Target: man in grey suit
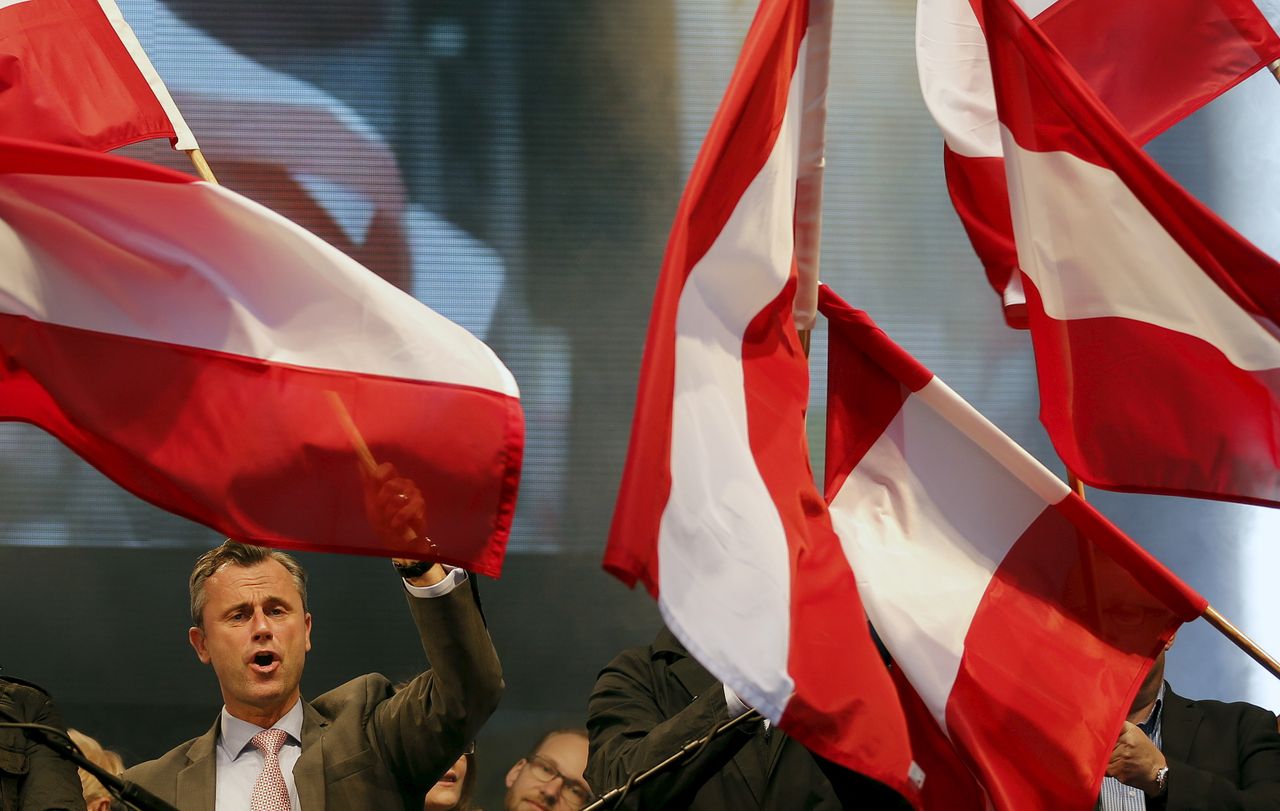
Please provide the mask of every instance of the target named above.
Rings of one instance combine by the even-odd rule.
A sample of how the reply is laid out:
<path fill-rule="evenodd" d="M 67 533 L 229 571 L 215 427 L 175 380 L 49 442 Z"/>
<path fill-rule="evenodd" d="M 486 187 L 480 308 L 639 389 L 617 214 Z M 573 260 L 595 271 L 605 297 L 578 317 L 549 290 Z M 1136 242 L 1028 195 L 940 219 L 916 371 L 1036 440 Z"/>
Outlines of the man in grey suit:
<path fill-rule="evenodd" d="M 454 763 L 496 707 L 503 688 L 499 663 L 464 571 L 429 562 L 397 561 L 411 612 L 432 668 L 398 691 L 380 674 L 361 676 L 309 702 L 300 697 L 300 683 L 306 654 L 310 649 L 311 614 L 307 611 L 305 573 L 293 558 L 281 552 L 229 541 L 199 558 L 190 580 L 192 622 L 188 637 L 200 661 L 214 667 L 225 705 L 210 731 L 126 772 L 126 777 L 185 811 L 342 811 L 346 809 L 421 809 L 426 790 Z M 370 513 L 390 537 L 403 537 L 406 526 L 422 537 L 422 499 L 415 486 L 384 464 L 370 481 Z"/>

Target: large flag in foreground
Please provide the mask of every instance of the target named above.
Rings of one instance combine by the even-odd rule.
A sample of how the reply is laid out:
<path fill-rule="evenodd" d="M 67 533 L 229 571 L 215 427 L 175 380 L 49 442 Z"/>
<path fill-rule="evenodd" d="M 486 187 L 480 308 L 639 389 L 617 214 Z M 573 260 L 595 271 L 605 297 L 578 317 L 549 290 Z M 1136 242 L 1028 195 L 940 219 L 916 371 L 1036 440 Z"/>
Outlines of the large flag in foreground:
<path fill-rule="evenodd" d="M 1001 2 L 987 5 L 993 73 L 1020 260 L 1040 384 L 1041 417 L 1061 458 L 1084 482 L 1105 488 L 1280 505 L 1280 264 L 1252 245 L 1175 183 L 1132 140 L 1039 29 L 1013 3 Z"/>
<path fill-rule="evenodd" d="M 830 329 L 826 494 L 835 525 L 855 571 L 873 625 L 900 668 L 1000 810 L 1027 811 L 1093 808 L 1111 750 L 1136 692 L 1154 659 L 1179 625 L 1200 615 L 1208 605 L 878 329 L 871 320 L 824 288 L 819 303 Z"/>
<path fill-rule="evenodd" d="M 113 0 L 0 0 L 0 135 L 38 140 L 104 151 L 150 138 L 169 138 L 177 149 L 195 149 L 197 144 L 155 69 Z"/>
<path fill-rule="evenodd" d="M 1280 56 L 1280 38 L 1251 0 L 1057 0 L 1036 17 L 1036 22 L 1137 143 L 1142 145 Z M 981 0 L 920 0 L 917 9 L 917 57 L 922 93 L 945 138 L 944 161 L 950 197 L 993 286 L 1003 300 L 1005 317 L 1011 326 L 1026 328 L 1026 311 L 1014 240 L 987 45 L 981 25 Z"/>
<path fill-rule="evenodd" d="M 763 0 L 745 41 L 737 67 L 687 183 L 669 240 L 651 318 L 630 445 L 604 565 L 628 585 L 640 580 L 655 595 L 669 627 L 711 672 L 811 750 L 909 794 L 911 762 L 904 721 L 890 680 L 870 637 L 852 573 L 840 549 L 810 470 L 804 426 L 809 370 L 791 319 L 796 284 L 794 228 L 799 155 L 806 138 L 806 100 L 826 88 L 810 88 L 809 48 L 829 35 L 830 3 L 799 0 Z"/>
<path fill-rule="evenodd" d="M 378 461 L 390 462 L 420 487 L 427 501 L 427 532 L 446 560 L 491 575 L 499 572 L 514 508 L 523 440 L 523 420 L 514 378 L 484 344 L 291 222 L 231 191 L 145 164 L 68 148 L 0 140 L 0 419 L 28 421 L 50 432 L 122 486 L 149 501 L 240 539 L 279 547 L 381 555 L 404 553 L 379 540 L 366 519 L 356 451 L 343 423 L 346 410 Z M 332 391 L 345 408 L 334 409 Z"/>

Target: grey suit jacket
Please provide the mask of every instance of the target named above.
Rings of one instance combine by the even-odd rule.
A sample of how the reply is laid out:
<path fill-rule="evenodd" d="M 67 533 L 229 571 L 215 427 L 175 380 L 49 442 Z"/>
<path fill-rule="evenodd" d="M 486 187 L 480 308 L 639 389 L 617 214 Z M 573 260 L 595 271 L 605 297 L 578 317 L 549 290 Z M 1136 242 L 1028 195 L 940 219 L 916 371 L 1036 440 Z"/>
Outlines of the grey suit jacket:
<path fill-rule="evenodd" d="M 406 597 L 432 669 L 418 676 L 397 694 L 388 679 L 376 674 L 359 677 L 305 704 L 301 754 L 293 771 L 303 811 L 341 811 L 364 809 L 421 809 L 424 793 L 453 764 L 496 707 L 503 689 L 499 662 L 470 589 L 463 586 L 437 598 Z M 177 747 L 159 758 L 130 768 L 124 776 L 184 811 L 214 811 L 217 722 L 208 732 Z"/>

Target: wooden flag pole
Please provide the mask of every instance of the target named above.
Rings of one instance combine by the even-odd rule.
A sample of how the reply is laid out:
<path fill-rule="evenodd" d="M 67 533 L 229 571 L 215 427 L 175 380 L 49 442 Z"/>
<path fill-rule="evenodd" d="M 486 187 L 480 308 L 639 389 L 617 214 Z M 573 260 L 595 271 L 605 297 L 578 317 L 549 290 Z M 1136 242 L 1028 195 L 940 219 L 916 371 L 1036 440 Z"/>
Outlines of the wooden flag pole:
<path fill-rule="evenodd" d="M 1268 67 L 1279 83 L 1280 81 L 1280 59 L 1278 59 L 1270 63 Z"/>
<path fill-rule="evenodd" d="M 218 182 L 200 149 L 196 148 L 195 149 L 185 150 L 193 164 L 200 179 L 212 184 L 218 185 Z"/>
<path fill-rule="evenodd" d="M 378 466 L 367 444 L 339 395 L 331 390 L 326 390 L 325 394 L 339 422 L 355 450 L 366 472 L 372 475 Z M 402 538 L 407 542 L 414 542 L 419 538 L 412 528 L 405 527 Z M 427 540 L 434 550 L 435 544 L 428 539 Z"/>
<path fill-rule="evenodd" d="M 1276 678 L 1280 680 L 1280 663 L 1237 627 L 1210 605 L 1201 615 L 1204 619 Z M 1072 471 L 1068 470 L 1068 483 L 1071 488 L 1081 499 L 1085 499 L 1084 484 Z M 1280 60 L 1272 65 L 1273 69 L 1280 65 Z"/>
<path fill-rule="evenodd" d="M 1211 626 L 1217 629 L 1276 678 L 1280 680 L 1280 663 L 1272 657 L 1251 639 L 1210 605 L 1202 616 Z"/>

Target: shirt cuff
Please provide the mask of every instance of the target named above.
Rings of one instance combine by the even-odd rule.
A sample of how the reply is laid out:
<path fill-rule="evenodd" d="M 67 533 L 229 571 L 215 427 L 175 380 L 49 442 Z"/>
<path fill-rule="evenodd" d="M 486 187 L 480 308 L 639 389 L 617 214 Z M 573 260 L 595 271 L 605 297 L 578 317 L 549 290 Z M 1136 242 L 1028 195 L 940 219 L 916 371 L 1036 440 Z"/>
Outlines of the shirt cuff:
<path fill-rule="evenodd" d="M 419 598 L 429 598 L 440 597 L 448 594 L 460 585 L 467 581 L 468 575 L 465 569 L 441 564 L 446 571 L 445 577 L 438 582 L 428 586 L 416 586 L 405 580 L 404 585 L 407 591 L 412 595 Z"/>
<path fill-rule="evenodd" d="M 729 718 L 735 718 L 750 709 L 727 684 L 723 684 L 723 689 L 727 707 L 727 714 Z"/>

